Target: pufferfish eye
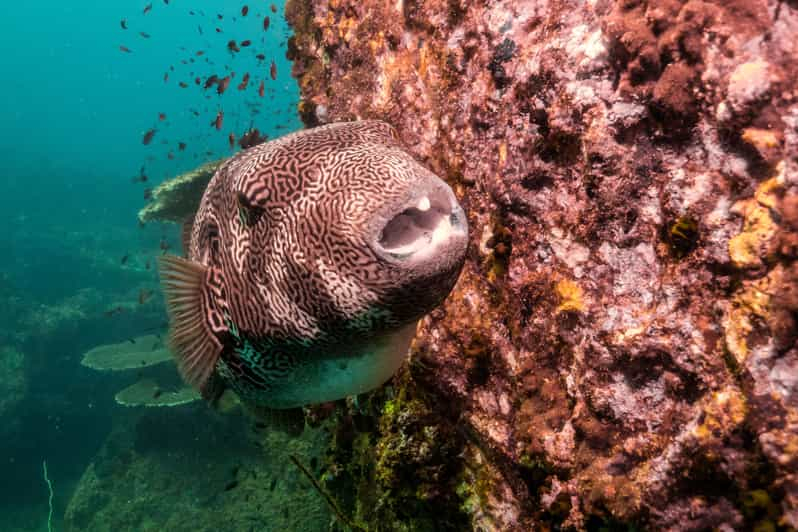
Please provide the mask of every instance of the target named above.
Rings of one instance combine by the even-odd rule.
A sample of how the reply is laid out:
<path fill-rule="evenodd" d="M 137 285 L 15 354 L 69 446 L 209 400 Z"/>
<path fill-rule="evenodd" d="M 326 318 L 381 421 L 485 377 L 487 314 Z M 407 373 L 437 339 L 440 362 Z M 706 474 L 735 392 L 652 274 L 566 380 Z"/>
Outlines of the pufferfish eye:
<path fill-rule="evenodd" d="M 244 193 L 239 191 L 237 194 L 238 212 L 239 218 L 242 225 L 248 227 L 252 227 L 257 224 L 263 215 L 265 211 L 260 207 L 252 204 Z"/>

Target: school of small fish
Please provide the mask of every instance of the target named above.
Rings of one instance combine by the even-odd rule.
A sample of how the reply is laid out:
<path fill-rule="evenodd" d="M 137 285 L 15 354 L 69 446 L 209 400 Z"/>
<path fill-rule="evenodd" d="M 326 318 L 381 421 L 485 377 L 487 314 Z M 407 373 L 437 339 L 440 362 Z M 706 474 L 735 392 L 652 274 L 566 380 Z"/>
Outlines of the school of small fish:
<path fill-rule="evenodd" d="M 245 4 L 230 12 L 207 13 L 199 9 L 186 10 L 192 25 L 196 24 L 197 32 L 205 42 L 201 50 L 179 45 L 178 53 L 183 56 L 167 66 L 162 76 L 164 84 L 174 84 L 181 89 L 197 88 L 209 102 L 204 108 L 188 109 L 193 117 L 210 116 L 210 127 L 206 129 L 198 128 L 200 134 L 189 139 L 169 139 L 169 116 L 181 114 L 175 110 L 158 112 L 150 128 L 140 133 L 142 144 L 164 152 L 147 156 L 147 162 L 152 162 L 161 157 L 171 160 L 188 157 L 203 159 L 219 155 L 206 148 L 204 140 L 215 134 L 226 135 L 231 152 L 238 146 L 244 148 L 269 139 L 253 126 L 261 109 L 261 100 L 273 100 L 278 90 L 276 83 L 278 79 L 277 63 L 262 51 L 274 49 L 274 28 L 270 17 L 278 11 L 277 6 L 272 3 L 259 6 Z M 119 20 L 119 30 L 127 41 L 118 45 L 119 52 L 133 55 L 137 49 L 146 45 L 140 39 L 158 42 L 158 33 L 146 25 L 152 17 L 156 17 L 160 9 L 180 9 L 168 1 L 146 3 L 140 14 L 132 14 Z M 228 123 L 241 130 L 223 130 L 225 126 L 225 96 L 231 84 L 247 98 L 245 104 L 251 116 L 244 120 L 235 113 Z M 224 24 L 235 24 L 239 17 L 255 17 L 258 21 L 257 34 L 243 39 L 222 38 L 226 30 Z M 234 69 L 235 59 L 242 54 L 250 55 L 257 60 L 257 71 L 238 72 Z M 209 55 L 215 49 L 225 50 L 230 60 L 219 66 Z M 144 183 L 148 180 L 143 166 L 140 173 L 132 179 L 134 183 Z M 151 199 L 151 189 L 147 188 L 143 192 L 145 201 Z M 278 36 L 282 47 L 287 42 L 288 34 Z M 284 110 L 276 109 L 270 115 L 280 115 Z"/>
<path fill-rule="evenodd" d="M 189 29 L 195 27 L 203 46 L 178 46 L 176 58 L 165 66 L 162 76 L 157 74 L 167 86 L 171 85 L 183 90 L 197 90 L 208 104 L 186 109 L 193 120 L 200 119 L 196 129 L 198 134 L 189 138 L 170 138 L 170 118 L 183 114 L 181 109 L 160 109 L 153 117 L 150 127 L 137 133 L 150 153 L 130 182 L 143 185 L 140 193 L 145 201 L 153 200 L 153 188 L 147 165 L 161 159 L 172 160 L 190 158 L 202 160 L 229 155 L 238 149 L 247 149 L 270 140 L 269 136 L 254 126 L 262 107 L 274 99 L 279 90 L 277 64 L 266 52 L 274 53 L 276 38 L 283 50 L 289 35 L 275 33 L 282 30 L 273 24 L 272 17 L 279 11 L 275 4 L 228 6 L 229 11 L 208 13 L 198 9 L 185 9 Z M 130 13 L 119 21 L 119 30 L 124 40 L 116 45 L 120 53 L 129 55 L 148 47 L 159 46 L 159 33 L 152 23 L 162 9 L 181 9 L 167 0 L 148 2 L 139 13 Z M 145 269 L 151 270 L 151 259 L 134 252 L 127 252 L 118 260 L 123 268 L 137 268 L 146 260 Z M 231 83 L 236 88 L 235 92 L 244 96 L 247 116 L 240 116 L 237 108 L 225 104 Z M 207 142 L 216 135 L 224 135 L 230 152 L 219 154 L 208 148 Z M 148 304 L 155 292 L 149 288 L 141 288 L 138 297 L 138 305 Z M 172 245 L 163 231 L 158 245 L 160 254 L 169 253 Z M 243 17 L 254 18 L 256 25 L 247 24 L 250 33 L 231 38 L 236 31 L 241 32 Z M 109 318 L 125 314 L 127 307 L 116 306 L 102 313 Z M 257 65 L 255 70 L 235 69 L 242 60 Z M 269 117 L 276 117 L 291 109 L 270 109 Z M 228 58 L 222 63 L 214 61 L 213 57 Z M 279 123 L 273 129 L 285 129 Z"/>

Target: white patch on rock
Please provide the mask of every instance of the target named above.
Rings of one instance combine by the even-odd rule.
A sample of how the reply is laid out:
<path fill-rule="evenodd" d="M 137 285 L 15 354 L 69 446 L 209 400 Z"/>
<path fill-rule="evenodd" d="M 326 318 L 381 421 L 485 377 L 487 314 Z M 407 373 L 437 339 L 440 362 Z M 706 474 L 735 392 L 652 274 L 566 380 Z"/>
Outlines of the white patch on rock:
<path fill-rule="evenodd" d="M 729 80 L 727 95 L 729 101 L 735 106 L 748 104 L 758 100 L 766 96 L 770 88 L 769 67 L 768 63 L 761 60 L 740 64 L 732 73 Z"/>
<path fill-rule="evenodd" d="M 595 71 L 607 65 L 608 52 L 606 41 L 600 28 L 593 31 L 586 25 L 578 25 L 572 29 L 571 34 L 565 44 L 565 51 L 579 66 L 579 70 L 585 72 Z"/>
<path fill-rule="evenodd" d="M 589 259 L 590 251 L 587 247 L 571 239 L 570 235 L 564 235 L 562 229 L 558 228 L 552 228 L 551 232 L 553 237 L 548 241 L 557 258 L 573 270 Z"/>

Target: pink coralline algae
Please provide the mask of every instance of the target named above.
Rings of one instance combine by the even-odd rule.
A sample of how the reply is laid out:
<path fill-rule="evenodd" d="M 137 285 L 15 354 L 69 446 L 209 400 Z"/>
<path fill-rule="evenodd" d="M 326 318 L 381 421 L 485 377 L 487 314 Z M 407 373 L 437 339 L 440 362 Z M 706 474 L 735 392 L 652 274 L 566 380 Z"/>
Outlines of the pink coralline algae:
<path fill-rule="evenodd" d="M 364 505 L 365 490 L 359 489 L 361 518 L 394 506 L 392 518 L 408 527 L 427 507 L 428 523 L 436 523 L 434 508 L 456 508 L 475 530 L 527 530 L 560 527 L 583 529 L 627 523 L 659 530 L 750 529 L 798 526 L 798 186 L 798 10 L 794 2 L 619 1 L 615 2 L 293 1 L 285 9 L 295 32 L 288 49 L 302 93 L 300 110 L 306 125 L 374 117 L 392 123 L 416 157 L 452 185 L 466 209 L 472 231 L 467 266 L 447 303 L 422 321 L 405 374 L 397 378 L 377 424 L 360 423 L 377 445 L 358 445 L 356 435 L 344 439 L 355 454 L 333 453 L 331 471 L 346 470 L 358 459 L 377 459 L 378 506 Z M 449 438 L 443 448 L 435 430 Z M 416 512 L 402 516 L 402 504 Z"/>

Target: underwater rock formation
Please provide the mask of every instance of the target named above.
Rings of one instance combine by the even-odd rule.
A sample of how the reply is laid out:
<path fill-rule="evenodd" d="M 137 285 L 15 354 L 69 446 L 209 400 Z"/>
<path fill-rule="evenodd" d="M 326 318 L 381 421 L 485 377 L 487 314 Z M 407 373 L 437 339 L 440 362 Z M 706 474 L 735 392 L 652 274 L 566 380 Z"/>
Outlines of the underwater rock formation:
<path fill-rule="evenodd" d="M 64 516 L 64 531 L 102 530 L 173 531 L 268 530 L 317 531 L 326 529 L 330 519 L 327 509 L 310 484 L 288 459 L 286 453 L 296 456 L 305 464 L 315 464 L 323 439 L 322 431 L 308 431 L 300 438 L 293 438 L 279 432 L 267 432 L 248 427 L 241 414 L 209 415 L 203 404 L 183 408 L 126 410 L 126 415 L 119 416 L 112 432 L 76 486 Z"/>
<path fill-rule="evenodd" d="M 627 523 L 664 530 L 798 526 L 798 198 L 798 6 L 790 1 L 532 2 L 290 0 L 285 12 L 296 33 L 288 47 L 302 94 L 300 112 L 307 126 L 342 120 L 379 119 L 391 123 L 416 157 L 451 184 L 467 211 L 472 234 L 468 259 L 460 281 L 444 306 L 422 321 L 407 370 L 394 380 L 394 395 L 380 391 L 368 404 L 338 414 L 344 427 L 329 452 L 326 483 L 356 493 L 347 506 L 357 519 L 380 529 L 458 529 L 461 518 L 480 530 L 522 530 L 563 525 L 581 529 Z"/>
<path fill-rule="evenodd" d="M 25 398 L 28 388 L 28 384 L 25 372 L 25 358 L 23 354 L 13 347 L 8 346 L 0 347 L 0 418 L 13 412 L 16 406 Z"/>
<path fill-rule="evenodd" d="M 157 186 L 152 192 L 151 201 L 140 211 L 138 216 L 141 223 L 158 220 L 181 223 L 194 214 L 206 187 L 216 170 L 226 159 L 223 159 L 202 164 L 195 169 L 170 179 Z"/>

